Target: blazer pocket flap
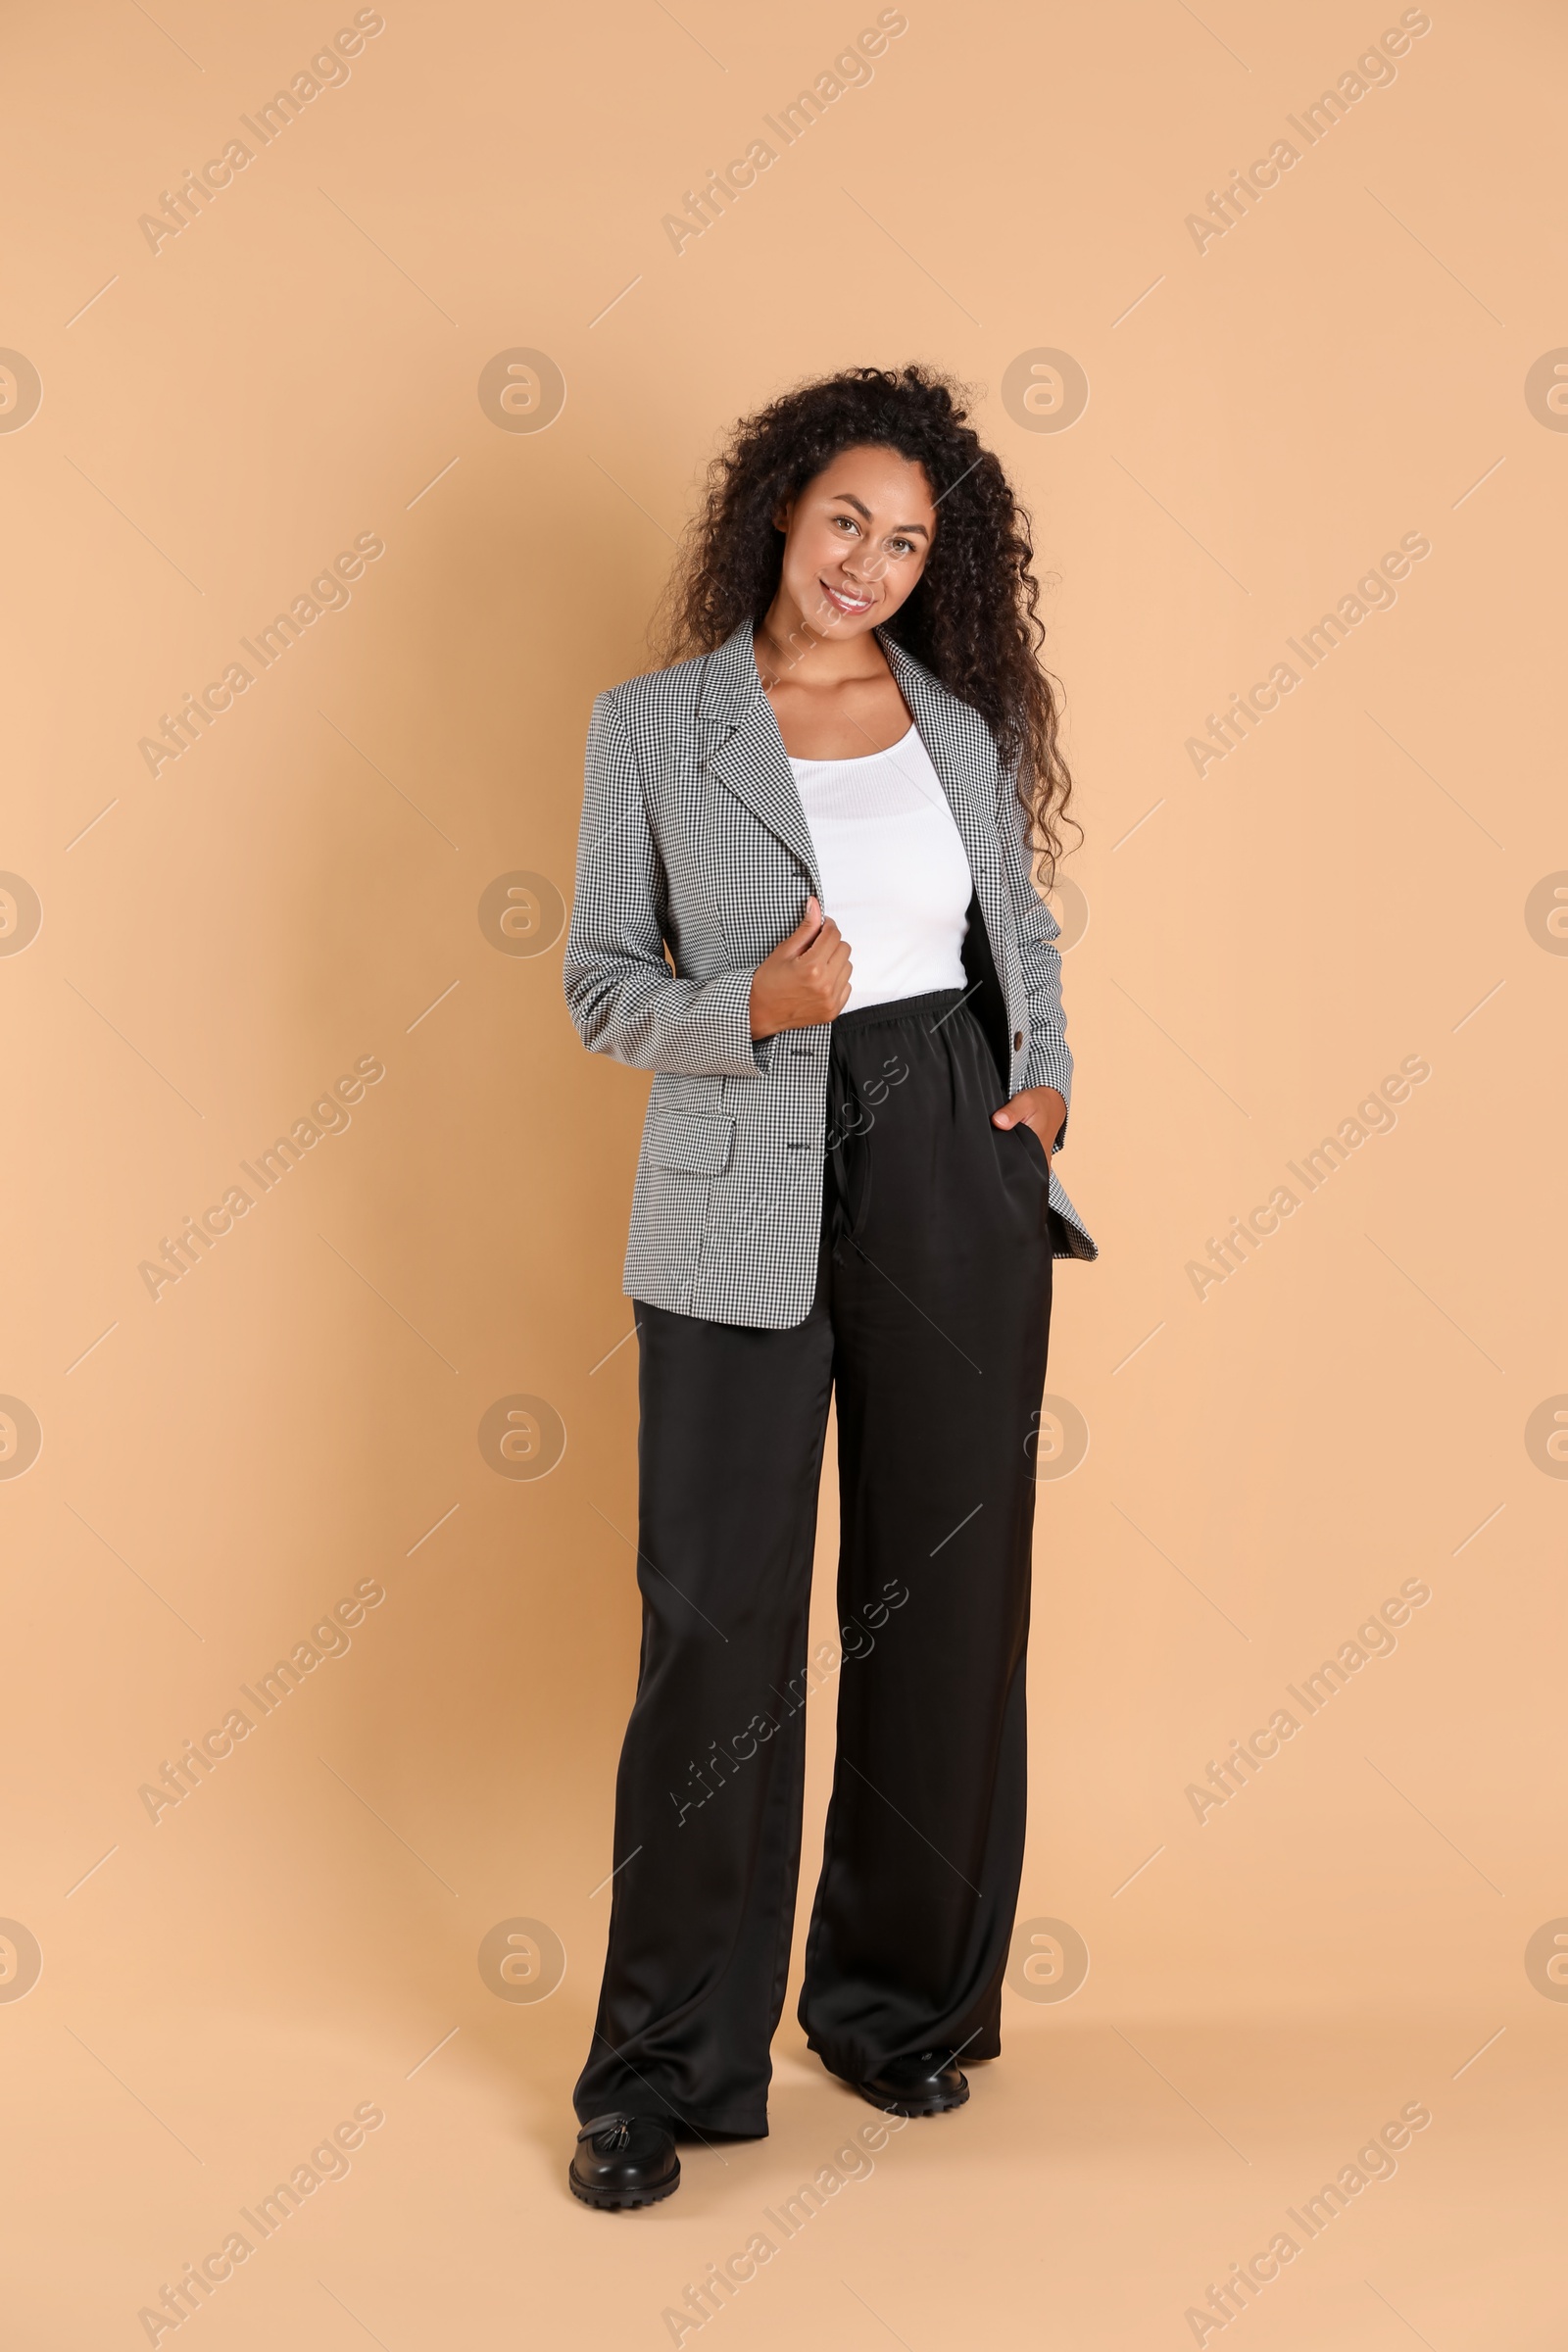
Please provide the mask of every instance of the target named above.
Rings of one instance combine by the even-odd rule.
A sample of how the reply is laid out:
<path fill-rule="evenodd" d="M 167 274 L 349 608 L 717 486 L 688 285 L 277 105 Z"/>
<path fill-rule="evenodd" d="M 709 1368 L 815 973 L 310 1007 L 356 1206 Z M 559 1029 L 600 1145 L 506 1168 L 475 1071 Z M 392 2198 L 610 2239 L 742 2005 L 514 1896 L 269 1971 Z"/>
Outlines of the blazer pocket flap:
<path fill-rule="evenodd" d="M 655 1166 L 708 1176 L 719 1175 L 729 1163 L 734 1142 L 735 1121 L 732 1117 L 662 1109 L 649 1120 L 643 1155 Z"/>

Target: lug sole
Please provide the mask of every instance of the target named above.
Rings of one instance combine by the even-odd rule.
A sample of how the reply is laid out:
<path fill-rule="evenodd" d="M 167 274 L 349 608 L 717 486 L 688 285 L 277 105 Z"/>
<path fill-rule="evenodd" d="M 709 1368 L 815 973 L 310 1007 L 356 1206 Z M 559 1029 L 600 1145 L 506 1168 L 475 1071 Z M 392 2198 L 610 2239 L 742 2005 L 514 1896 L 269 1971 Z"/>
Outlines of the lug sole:
<path fill-rule="evenodd" d="M 665 2181 L 636 2189 L 615 2189 L 591 2186 L 580 2182 L 574 2172 L 568 2167 L 568 2183 L 572 2193 L 578 2200 L 595 2209 L 612 2211 L 641 2209 L 667 2198 L 680 2184 L 679 2167 Z"/>
<path fill-rule="evenodd" d="M 954 2111 L 965 2104 L 970 2096 L 967 2085 L 956 2096 L 935 2096 L 924 2101 L 890 2099 L 866 2085 L 857 2083 L 856 2088 L 863 2098 L 880 2112 L 915 2119 L 933 2116 Z"/>

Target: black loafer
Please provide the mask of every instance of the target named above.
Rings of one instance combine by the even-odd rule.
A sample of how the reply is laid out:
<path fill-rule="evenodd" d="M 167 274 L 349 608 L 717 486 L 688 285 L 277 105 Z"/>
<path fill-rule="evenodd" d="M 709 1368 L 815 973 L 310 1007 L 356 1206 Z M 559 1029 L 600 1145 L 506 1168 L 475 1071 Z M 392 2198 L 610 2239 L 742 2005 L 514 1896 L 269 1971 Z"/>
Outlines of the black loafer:
<path fill-rule="evenodd" d="M 969 2083 L 951 2054 L 941 2050 L 929 2050 L 888 2061 L 874 2076 L 855 2084 L 862 2097 L 884 2112 L 910 2117 L 934 2115 L 959 2107 L 969 2098 Z"/>
<path fill-rule="evenodd" d="M 662 2121 L 650 2117 L 612 2113 L 591 2120 L 578 2131 L 576 2149 L 567 2173 L 572 2194 L 591 2206 L 609 2210 L 641 2208 L 669 2196 L 680 2183 L 680 2165 L 671 2132 Z"/>

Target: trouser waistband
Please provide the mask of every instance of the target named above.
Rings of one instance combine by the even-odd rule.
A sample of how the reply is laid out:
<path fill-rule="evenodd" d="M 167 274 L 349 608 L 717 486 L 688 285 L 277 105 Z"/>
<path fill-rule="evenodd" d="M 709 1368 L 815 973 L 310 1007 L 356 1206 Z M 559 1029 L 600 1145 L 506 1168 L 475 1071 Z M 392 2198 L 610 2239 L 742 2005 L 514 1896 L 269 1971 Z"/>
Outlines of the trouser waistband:
<path fill-rule="evenodd" d="M 888 1002 L 857 1006 L 838 1015 L 831 1026 L 835 1034 L 884 1022 L 897 1022 L 929 1015 L 932 1022 L 952 1012 L 972 992 L 954 988 Z"/>

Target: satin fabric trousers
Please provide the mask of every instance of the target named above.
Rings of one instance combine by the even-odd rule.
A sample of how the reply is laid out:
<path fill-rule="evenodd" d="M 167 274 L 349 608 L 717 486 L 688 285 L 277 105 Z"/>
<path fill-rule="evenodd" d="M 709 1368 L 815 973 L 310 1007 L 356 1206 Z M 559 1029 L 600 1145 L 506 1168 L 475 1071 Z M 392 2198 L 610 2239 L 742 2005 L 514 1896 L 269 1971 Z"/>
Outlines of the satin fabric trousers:
<path fill-rule="evenodd" d="M 609 1947 L 594 2039 L 574 2095 L 579 2121 L 614 2110 L 662 2117 L 697 2134 L 764 2135 L 771 2040 L 785 1996 L 800 1856 L 807 1699 L 836 1705 L 837 1759 L 799 2012 L 809 2045 L 835 2075 L 858 2082 L 892 2058 L 933 2048 L 986 2059 L 1000 2050 L 1000 1993 L 1017 1899 L 1025 1825 L 1025 1678 L 1038 1416 L 1046 1365 L 1052 1272 L 1046 1154 L 1031 1131 L 990 1125 L 1004 1093 L 994 1057 L 959 991 L 852 1010 L 833 1024 L 821 1273 L 811 1313 L 783 1332 L 721 1325 L 639 1303 L 641 1664 L 617 1777 Z M 836 1397 L 841 1519 L 837 1642 L 806 1654 L 817 1494 L 830 1397 Z"/>

